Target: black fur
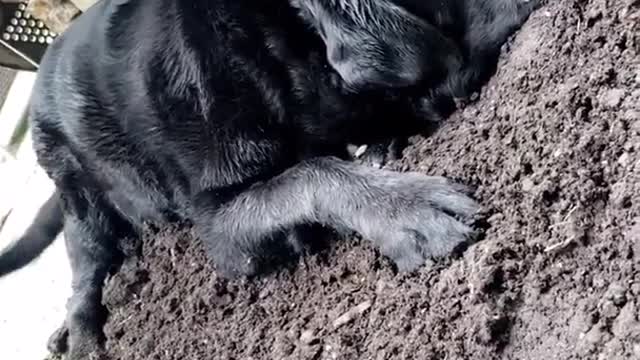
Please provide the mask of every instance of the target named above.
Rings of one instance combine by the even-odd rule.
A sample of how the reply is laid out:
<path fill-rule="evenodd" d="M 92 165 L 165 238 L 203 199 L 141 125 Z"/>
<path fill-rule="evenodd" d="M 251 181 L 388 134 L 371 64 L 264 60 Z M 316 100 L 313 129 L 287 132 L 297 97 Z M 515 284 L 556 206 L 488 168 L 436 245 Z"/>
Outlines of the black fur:
<path fill-rule="evenodd" d="M 328 49 L 328 62 L 340 75 L 347 89 L 354 91 L 375 91 L 393 89 L 390 94 L 401 94 L 419 121 L 403 123 L 405 133 L 425 132 L 435 127 L 455 109 L 457 103 L 464 102 L 494 73 L 501 47 L 539 5 L 541 0 L 459 0 L 437 1 L 415 0 L 292 0 L 293 4 L 301 10 L 301 14 L 322 38 Z M 361 158 L 368 163 L 380 166 L 400 151 L 399 146 L 406 141 L 386 139 L 381 143 L 370 146 Z"/>
<path fill-rule="evenodd" d="M 291 0 L 306 21 L 314 27 L 326 45 L 328 61 L 351 90 L 418 87 L 415 94 L 439 92 L 443 95 L 462 97 L 475 90 L 493 71 L 501 47 L 505 42 L 540 4 L 541 0 L 461 0 L 439 1 L 407 0 Z"/>
<path fill-rule="evenodd" d="M 329 13 L 339 34 L 342 27 L 371 43 L 351 57 L 334 53 L 336 46 L 324 30 L 321 38 L 310 25 L 318 25 L 303 10 L 317 0 L 286 0 L 156 0 L 150 1 L 102 0 L 82 15 L 49 48 L 42 61 L 32 100 L 31 115 L 34 142 L 39 162 L 56 184 L 64 217 L 64 229 L 73 275 L 73 291 L 65 324 L 51 340 L 55 351 L 68 347 L 70 360 L 82 359 L 101 348 L 103 312 L 101 306 L 102 284 L 111 267 L 122 259 L 116 243 L 123 239 L 138 236 L 146 222 L 162 223 L 180 219 L 190 219 L 219 272 L 227 276 L 254 275 L 264 270 L 263 265 L 283 249 L 300 251 L 309 228 L 321 224 L 335 229 L 356 231 L 375 243 L 402 270 L 416 269 L 426 258 L 446 255 L 473 231 L 466 223 L 478 209 L 462 188 L 442 178 L 413 173 L 395 173 L 344 161 L 347 143 L 369 143 L 387 137 L 398 122 L 388 123 L 392 117 L 426 120 L 418 105 L 430 86 L 437 87 L 469 60 L 453 33 L 457 29 L 427 7 L 390 18 L 391 1 L 377 1 L 372 16 L 352 25 L 353 12 Z M 402 22 L 402 34 L 369 33 L 367 21 L 375 23 Z M 376 49 L 384 42 L 391 61 L 381 62 Z M 0 258 L 0 267 L 10 271 L 12 266 L 4 253 Z M 404 92 L 415 83 L 421 84 L 420 92 Z M 364 66 L 375 66 L 370 72 L 357 70 Z M 345 68 L 340 61 L 356 61 Z M 399 54 L 407 55 L 403 61 L 393 58 Z M 323 7 L 338 1 L 326 0 Z"/>

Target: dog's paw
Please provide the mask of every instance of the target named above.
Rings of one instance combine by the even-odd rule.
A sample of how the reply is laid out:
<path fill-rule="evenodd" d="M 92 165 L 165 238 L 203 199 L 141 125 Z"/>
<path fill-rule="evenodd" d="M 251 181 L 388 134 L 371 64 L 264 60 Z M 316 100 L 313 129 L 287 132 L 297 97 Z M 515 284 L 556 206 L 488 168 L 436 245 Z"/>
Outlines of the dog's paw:
<path fill-rule="evenodd" d="M 466 188 L 440 177 L 431 177 L 416 173 L 404 173 L 397 176 L 386 185 L 389 196 L 388 203 L 376 211 L 379 218 L 368 224 L 372 240 L 378 244 L 382 253 L 392 259 L 400 271 L 411 271 L 422 265 L 426 259 L 441 257 L 447 255 L 473 235 L 474 231 L 470 225 L 479 208 L 478 204 L 466 194 Z"/>
<path fill-rule="evenodd" d="M 64 358 L 66 360 L 110 360 L 103 346 L 101 340 L 102 336 L 97 335 L 92 332 L 78 331 L 80 332 L 67 332 L 68 336 L 68 349 L 65 353 Z"/>
<path fill-rule="evenodd" d="M 109 360 L 97 336 L 82 332 L 71 338 L 69 331 L 66 321 L 52 333 L 47 342 L 47 348 L 50 353 L 55 356 L 62 357 L 66 360 Z"/>
<path fill-rule="evenodd" d="M 50 353 L 58 356 L 62 355 L 66 353 L 68 349 L 68 338 L 69 332 L 65 322 L 57 329 L 51 334 L 47 342 L 47 348 Z"/>
<path fill-rule="evenodd" d="M 226 242 L 223 248 L 218 247 L 215 252 L 210 250 L 210 255 L 218 274 L 223 277 L 231 279 L 235 278 L 261 276 L 295 264 L 300 257 L 324 249 L 330 236 L 334 235 L 331 229 L 319 224 L 306 224 L 296 226 L 290 229 L 256 241 L 246 241 L 239 243 Z"/>
<path fill-rule="evenodd" d="M 226 241 L 223 245 L 219 245 L 209 253 L 219 276 L 229 279 L 242 278 L 248 278 L 265 275 L 292 261 L 305 252 L 308 246 L 303 236 L 304 232 L 291 230 L 273 235 L 267 238 L 242 241 Z"/>
<path fill-rule="evenodd" d="M 253 251 L 246 251 L 236 244 L 231 242 L 231 243 L 227 245 L 223 251 L 218 250 L 214 252 L 210 252 L 210 256 L 214 264 L 214 266 L 218 275 L 224 278 L 231 279 L 254 276 L 259 273 L 259 263 L 258 258 Z"/>

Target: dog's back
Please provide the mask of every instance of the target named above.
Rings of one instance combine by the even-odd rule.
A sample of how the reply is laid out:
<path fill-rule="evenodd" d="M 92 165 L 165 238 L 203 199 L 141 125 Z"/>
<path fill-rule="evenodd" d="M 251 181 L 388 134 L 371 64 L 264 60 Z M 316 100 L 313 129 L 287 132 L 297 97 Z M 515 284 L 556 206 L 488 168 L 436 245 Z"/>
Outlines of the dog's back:
<path fill-rule="evenodd" d="M 241 37 L 258 30 L 258 16 L 239 15 L 233 1 L 216 1 L 216 14 L 207 13 L 211 5 L 199 10 L 198 0 L 185 7 L 186 2 L 155 0 L 151 2 L 133 1 L 102 1 L 85 13 L 52 46 L 43 61 L 36 87 L 31 113 L 32 125 L 39 160 L 59 187 L 99 187 L 120 212 L 136 225 L 145 220 L 161 220 L 166 211 L 187 211 L 188 197 L 204 188 L 235 185 L 254 178 L 267 177 L 292 163 L 294 150 L 286 141 L 296 129 L 284 128 L 294 125 L 285 110 L 292 101 L 288 97 L 288 75 L 255 34 L 242 44 Z"/>

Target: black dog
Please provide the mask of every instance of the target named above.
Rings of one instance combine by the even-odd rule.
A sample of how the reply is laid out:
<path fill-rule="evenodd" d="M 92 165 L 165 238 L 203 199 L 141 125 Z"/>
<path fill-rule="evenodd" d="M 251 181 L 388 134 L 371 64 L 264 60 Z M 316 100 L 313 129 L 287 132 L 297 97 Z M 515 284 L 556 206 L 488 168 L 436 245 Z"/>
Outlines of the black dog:
<path fill-rule="evenodd" d="M 460 0 L 438 1 L 411 0 L 292 0 L 293 5 L 300 9 L 303 17 L 310 23 L 325 42 L 329 63 L 338 72 L 348 88 L 354 91 L 392 89 L 394 96 L 400 95 L 420 121 L 404 124 L 403 132 L 412 134 L 424 131 L 436 126 L 454 110 L 457 102 L 465 102 L 473 92 L 477 91 L 495 70 L 501 47 L 540 4 L 540 0 Z M 388 139 L 369 147 L 363 158 L 366 162 L 380 166 L 386 161 L 388 156 L 395 157 L 406 142 L 401 139 Z"/>
<path fill-rule="evenodd" d="M 358 31 L 382 30 L 377 34 L 363 33 L 359 36 L 387 50 L 381 54 L 372 46 L 356 50 L 337 50 L 336 36 L 361 14 L 350 11 L 308 16 L 319 1 L 187 0 L 103 0 L 83 14 L 51 45 L 42 62 L 32 100 L 31 125 L 39 162 L 56 184 L 57 191 L 45 205 L 27 234 L 0 256 L 0 275 L 15 270 L 37 256 L 62 228 L 62 217 L 73 277 L 73 294 L 69 302 L 66 324 L 54 339 L 55 344 L 68 333 L 69 359 L 82 359 L 100 348 L 102 332 L 101 286 L 109 270 L 122 259 L 116 245 L 120 239 L 139 235 L 145 221 L 158 223 L 189 218 L 220 273 L 229 276 L 259 274 L 268 258 L 285 248 L 299 249 L 310 226 L 316 224 L 356 231 L 375 243 L 402 270 L 415 269 L 427 258 L 446 255 L 473 231 L 465 222 L 476 212 L 477 204 L 463 193 L 462 187 L 441 178 L 379 170 L 342 160 L 347 143 L 367 143 L 384 137 L 391 116 L 423 118 L 404 97 L 402 87 L 441 83 L 466 60 L 460 46 L 436 28 L 448 26 L 436 10 L 383 1 L 325 0 L 321 5 L 332 8 L 376 4 L 349 33 L 357 39 Z M 329 33 L 326 24 L 319 37 L 309 23 L 315 19 L 336 23 Z M 385 87 L 398 92 L 376 91 Z M 396 28 L 404 31 L 392 36 Z"/>

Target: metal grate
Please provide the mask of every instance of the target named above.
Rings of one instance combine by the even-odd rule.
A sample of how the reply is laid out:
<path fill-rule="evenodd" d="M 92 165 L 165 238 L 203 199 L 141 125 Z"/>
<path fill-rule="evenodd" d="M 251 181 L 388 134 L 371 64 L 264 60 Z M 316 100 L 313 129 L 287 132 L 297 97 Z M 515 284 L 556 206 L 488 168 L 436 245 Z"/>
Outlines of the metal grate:
<path fill-rule="evenodd" d="M 4 29 L 2 36 L 4 41 L 38 43 L 43 44 L 45 43 L 50 44 L 57 35 L 56 33 L 48 30 L 43 21 L 34 18 L 26 11 L 27 3 L 19 3 L 17 7 L 9 21 L 9 23 Z"/>
<path fill-rule="evenodd" d="M 35 71 L 48 45 L 56 38 L 58 34 L 50 30 L 43 21 L 35 18 L 26 11 L 27 6 L 27 2 L 21 2 L 17 3 L 1 3 L 0 26 L 2 33 L 0 40 L 0 44 L 2 48 L 0 52 L 0 65 L 16 69 Z"/>

